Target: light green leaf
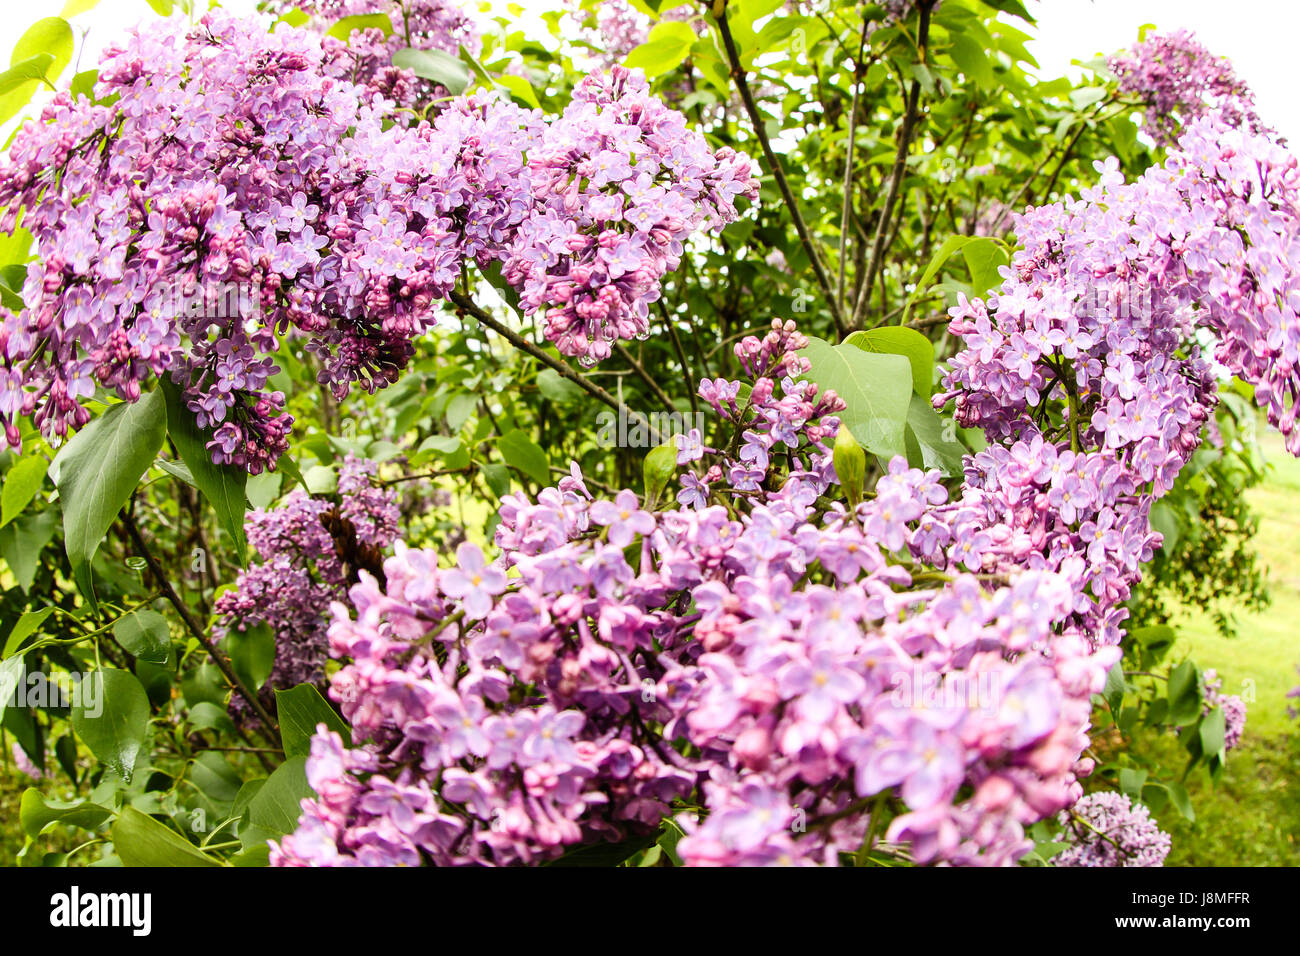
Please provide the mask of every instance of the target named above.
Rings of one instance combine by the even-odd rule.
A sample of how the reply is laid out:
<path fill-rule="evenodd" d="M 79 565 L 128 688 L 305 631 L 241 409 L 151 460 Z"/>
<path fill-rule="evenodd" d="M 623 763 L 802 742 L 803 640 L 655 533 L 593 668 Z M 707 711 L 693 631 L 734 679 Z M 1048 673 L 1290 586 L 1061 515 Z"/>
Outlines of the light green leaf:
<path fill-rule="evenodd" d="M 935 363 L 934 346 L 928 338 L 914 329 L 896 326 L 886 326 L 878 328 L 858 331 L 850 334 L 842 344 L 855 346 L 870 352 L 901 355 L 908 359 L 912 368 L 912 385 L 917 395 L 928 399 L 932 393 Z"/>
<path fill-rule="evenodd" d="M 912 390 L 910 362 L 902 356 L 872 353 L 854 346 L 834 346 L 814 336 L 800 353 L 812 363 L 807 377 L 818 384 L 821 390 L 833 389 L 847 405 L 839 418 L 866 449 L 885 459 L 905 454 L 905 432 Z"/>
<path fill-rule="evenodd" d="M 567 404 L 582 400 L 585 394 L 581 388 L 552 369 L 548 368 L 539 372 L 537 376 L 537 383 L 540 393 L 549 400 L 559 404 Z"/>
<path fill-rule="evenodd" d="M 45 798 L 38 790 L 28 788 L 22 795 L 19 812 L 21 826 L 27 836 L 34 839 L 42 834 L 47 827 L 55 823 L 93 830 L 112 815 L 111 810 L 85 800 L 65 801 Z"/>
<path fill-rule="evenodd" d="M 61 12 L 60 16 L 66 19 L 75 16 L 93 9 L 99 4 L 100 0 L 68 0 Z"/>
<path fill-rule="evenodd" d="M 646 41 L 635 48 L 627 55 L 624 65 L 630 68 L 641 68 L 648 78 L 654 78 L 677 68 L 686 58 L 697 39 L 695 32 L 688 24 L 680 21 L 668 21 L 657 24 L 650 32 Z"/>
<path fill-rule="evenodd" d="M 54 607 L 45 607 L 38 610 L 25 611 L 15 624 L 7 637 L 1 657 L 8 658 L 17 651 L 25 640 L 37 630 L 54 611 Z M 0 715 L 3 711 L 3 704 L 0 702 Z"/>
<path fill-rule="evenodd" d="M 386 14 L 377 13 L 344 17 L 338 21 L 327 31 L 327 35 L 346 42 L 355 30 L 377 29 L 382 31 L 386 37 L 393 33 L 393 24 L 391 18 Z"/>
<path fill-rule="evenodd" d="M 115 850 L 124 865 L 130 867 L 220 867 L 220 861 L 204 853 L 175 831 L 131 806 L 127 806 L 121 812 L 111 828 L 111 835 Z"/>
<path fill-rule="evenodd" d="M 507 89 L 515 99 L 534 109 L 540 108 L 540 102 L 532 85 L 523 77 L 511 74 L 504 74 L 497 79 L 497 83 Z"/>
<path fill-rule="evenodd" d="M 1009 264 L 1009 256 L 1001 243 L 991 238 L 977 238 L 964 245 L 961 250 L 970 273 L 973 296 L 982 297 L 989 291 L 999 286 L 1003 280 L 998 271 L 999 267 Z"/>
<path fill-rule="evenodd" d="M 1226 715 L 1224 709 L 1220 706 L 1216 706 L 1201 719 L 1199 731 L 1203 753 L 1208 757 L 1222 754 L 1225 748 L 1226 726 Z"/>
<path fill-rule="evenodd" d="M 0 665 L 0 719 L 2 719 L 10 701 L 23 678 L 24 670 L 24 660 L 22 655 L 15 655 L 4 660 Z"/>

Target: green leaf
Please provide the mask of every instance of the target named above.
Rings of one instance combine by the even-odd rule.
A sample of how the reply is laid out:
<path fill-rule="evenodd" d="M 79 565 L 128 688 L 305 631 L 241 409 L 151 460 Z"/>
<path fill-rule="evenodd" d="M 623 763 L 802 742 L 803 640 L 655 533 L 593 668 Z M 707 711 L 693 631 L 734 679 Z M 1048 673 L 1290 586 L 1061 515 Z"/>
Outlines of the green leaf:
<path fill-rule="evenodd" d="M 627 55 L 624 65 L 629 68 L 641 68 L 648 78 L 654 78 L 677 68 L 686 58 L 696 41 L 696 34 L 689 24 L 679 21 L 668 21 L 657 24 L 650 32 L 646 41 L 635 48 Z"/>
<path fill-rule="evenodd" d="M 166 429 L 165 399 L 160 391 L 153 391 L 134 403 L 117 403 L 74 436 L 57 456 L 58 474 L 57 485 L 62 504 L 65 547 L 79 588 L 91 603 L 95 603 L 90 564 L 104 536 L 162 446 Z"/>
<path fill-rule="evenodd" d="M 991 238 L 977 238 L 964 245 L 961 250 L 970 274 L 973 296 L 983 297 L 987 292 L 1001 284 L 1003 280 L 998 271 L 999 267 L 1006 265 L 1010 262 L 1009 256 L 1001 243 Z"/>
<path fill-rule="evenodd" d="M 43 78 L 53 83 L 71 61 L 74 47 L 73 32 L 69 23 L 61 17 L 47 17 L 36 22 L 28 28 L 15 45 L 11 58 L 11 67 L 41 55 L 48 55 L 53 59 L 46 71 L 34 79 Z"/>
<path fill-rule="evenodd" d="M 99 4 L 100 0 L 68 0 L 60 14 L 64 18 L 69 18 L 88 11 L 95 8 Z"/>
<path fill-rule="evenodd" d="M 23 613 L 10 632 L 6 640 L 3 652 L 0 657 L 8 658 L 17 651 L 24 641 L 39 628 L 50 615 L 54 613 L 54 607 L 45 607 L 38 610 L 30 610 Z M 3 704 L 0 704 L 0 713 L 2 713 Z"/>
<path fill-rule="evenodd" d="M 3 489 L 0 493 L 0 527 L 7 525 L 23 511 L 36 495 L 42 486 L 50 463 L 42 455 L 34 454 L 15 463 L 5 476 Z"/>
<path fill-rule="evenodd" d="M 470 72 L 468 65 L 456 56 L 441 50 L 405 48 L 395 52 L 392 57 L 393 65 L 401 69 L 410 70 L 420 77 L 431 81 L 445 88 L 453 95 L 459 95 L 469 86 Z"/>
<path fill-rule="evenodd" d="M 94 88 L 98 78 L 98 70 L 88 70 L 77 73 L 73 78 L 70 85 L 70 93 L 74 99 L 83 95 L 94 102 L 95 98 Z"/>
<path fill-rule="evenodd" d="M 24 660 L 22 655 L 15 655 L 4 660 L 0 665 L 0 718 L 3 718 L 6 709 L 23 677 L 24 671 Z"/>
<path fill-rule="evenodd" d="M 924 335 L 915 329 L 895 326 L 886 326 L 873 329 L 854 332 L 845 339 L 843 344 L 855 346 L 874 353 L 902 355 L 908 359 L 912 367 L 912 385 L 916 394 L 925 399 L 929 398 L 933 390 L 935 356 L 933 343 Z"/>
<path fill-rule="evenodd" d="M 198 425 L 194 413 L 186 406 L 181 389 L 165 375 L 161 381 L 161 390 L 165 396 L 168 433 L 204 498 L 212 505 L 221 526 L 233 539 L 242 564 L 246 550 L 246 539 L 243 525 L 247 501 L 246 488 L 248 476 L 244 468 L 226 464 L 216 465 L 206 444 L 208 437 Z"/>
<path fill-rule="evenodd" d="M 246 496 L 249 504 L 255 509 L 267 509 L 278 497 L 283 476 L 280 472 L 265 471 L 255 476 L 249 476 L 246 485 Z"/>
<path fill-rule="evenodd" d="M 241 789 L 243 782 L 236 771 L 222 755 L 215 751 L 205 751 L 196 757 L 191 769 L 191 778 L 202 793 L 215 803 L 221 805 L 223 810 L 233 805 Z"/>
<path fill-rule="evenodd" d="M 75 733 L 97 758 L 125 780 L 129 781 L 148 730 L 149 704 L 145 690 L 134 675 L 119 669 L 99 669 L 83 679 L 83 684 L 73 702 L 71 721 Z M 88 682 L 92 685 L 89 690 L 84 686 Z"/>
<path fill-rule="evenodd" d="M 906 454 L 905 433 L 912 390 L 910 362 L 902 356 L 867 352 L 855 346 L 833 345 L 812 336 L 801 353 L 812 364 L 807 377 L 818 384 L 821 390 L 833 389 L 847 405 L 839 418 L 866 449 L 885 459 Z"/>
<path fill-rule="evenodd" d="M 305 771 L 306 757 L 298 756 L 289 758 L 266 779 L 249 802 L 245 817 L 246 825 L 241 827 L 240 838 L 246 847 L 278 838 L 296 829 L 301 812 L 301 800 L 316 796 L 307 782 Z"/>
<path fill-rule="evenodd" d="M 537 376 L 537 384 L 541 394 L 549 400 L 559 404 L 568 404 L 582 400 L 585 394 L 581 388 L 552 369 L 548 368 L 539 372 Z"/>
<path fill-rule="evenodd" d="M 585 845 L 570 851 L 545 865 L 551 867 L 611 867 L 619 865 L 643 850 L 655 845 L 659 833 L 653 833 L 649 835 L 630 837 L 618 842 L 599 842 Z"/>
<path fill-rule="evenodd" d="M 1199 733 L 1203 751 L 1207 758 L 1222 754 L 1225 750 L 1226 716 L 1222 706 L 1216 706 L 1200 720 Z"/>
<path fill-rule="evenodd" d="M 171 648 L 170 630 L 167 621 L 162 615 L 150 610 L 138 609 L 119 619 L 113 626 L 114 637 L 123 648 L 137 658 L 159 664 L 167 661 Z"/>
<path fill-rule="evenodd" d="M 994 79 L 994 69 L 987 50 L 977 39 L 965 34 L 954 34 L 952 38 L 952 47 L 947 51 L 963 74 L 979 86 L 990 86 Z"/>
<path fill-rule="evenodd" d="M 1124 695 L 1128 691 L 1128 686 L 1124 676 L 1122 661 L 1115 663 L 1107 674 L 1103 691 L 1103 696 L 1113 711 L 1117 711 Z"/>
<path fill-rule="evenodd" d="M 417 454 L 434 453 L 444 456 L 452 455 L 461 450 L 462 442 L 458 436 L 432 435 L 422 441 L 417 450 Z"/>
<path fill-rule="evenodd" d="M 171 16 L 174 11 L 175 4 L 173 0 L 146 0 L 150 7 L 159 15 L 165 17 Z"/>
<path fill-rule="evenodd" d="M 957 476 L 963 473 L 966 449 L 956 438 L 956 427 L 951 418 L 943 416 L 935 411 L 928 400 L 914 394 L 910 399 L 906 432 L 906 440 L 909 461 L 922 468 L 937 468 L 944 476 Z"/>
<path fill-rule="evenodd" d="M 927 288 L 943 266 L 953 254 L 972 241 L 972 237 L 962 236 L 950 236 L 933 255 L 925 270 L 919 278 L 913 291 L 907 301 L 902 321 L 906 323 L 910 310 L 911 303 Z"/>
<path fill-rule="evenodd" d="M 51 508 L 37 513 L 24 515 L 11 524 L 0 529 L 0 555 L 9 566 L 25 593 L 31 590 L 39 563 L 40 554 L 54 536 L 57 522 L 57 512 Z"/>
<path fill-rule="evenodd" d="M 1195 812 L 1186 788 L 1180 783 L 1173 782 L 1162 784 L 1169 794 L 1171 801 L 1188 821 L 1195 821 Z"/>
<path fill-rule="evenodd" d="M 1119 773 L 1119 788 L 1122 792 L 1135 799 L 1141 799 L 1143 786 L 1147 781 L 1147 772 L 1143 770 L 1136 770 L 1131 767 L 1121 767 Z"/>
<path fill-rule="evenodd" d="M 130 867 L 208 867 L 221 866 L 219 861 L 203 852 L 173 830 L 131 806 L 127 806 L 119 814 L 110 831 L 115 850 L 124 865 Z"/>
<path fill-rule="evenodd" d="M 112 816 L 112 811 L 83 799 L 69 802 L 45 798 L 37 789 L 27 789 L 22 795 L 19 812 L 20 822 L 24 833 L 33 839 L 41 835 L 47 827 L 55 823 L 92 830 Z"/>
<path fill-rule="evenodd" d="M 531 83 L 523 77 L 511 74 L 504 74 L 497 79 L 497 83 L 507 89 L 515 99 L 534 109 L 540 109 L 540 102 Z"/>
<path fill-rule="evenodd" d="M 328 729 L 339 733 L 345 742 L 351 740 L 351 731 L 345 722 L 312 684 L 305 683 L 288 690 L 275 691 L 277 714 L 285 756 L 306 756 L 310 751 L 310 743 L 318 724 L 324 723 Z"/>
<path fill-rule="evenodd" d="M 195 730 L 214 729 L 222 732 L 235 733 L 235 725 L 225 709 L 209 701 L 200 701 L 191 707 L 186 718 L 189 725 Z"/>
<path fill-rule="evenodd" d="M 510 492 L 511 482 L 509 470 L 506 466 L 499 463 L 489 463 L 482 466 L 480 470 L 488 487 L 498 499 L 503 497 Z"/>
<path fill-rule="evenodd" d="M 540 446 L 531 440 L 526 433 L 519 429 L 514 429 L 504 434 L 497 443 L 497 448 L 507 463 L 529 477 L 539 485 L 544 486 L 550 484 L 549 461 L 545 452 Z"/>
<path fill-rule="evenodd" d="M 1189 725 L 1198 718 L 1202 705 L 1197 669 L 1192 662 L 1187 661 L 1174 668 L 1169 677 L 1167 689 L 1169 704 L 1169 723 L 1177 725 Z"/>
<path fill-rule="evenodd" d="M 54 57 L 47 53 L 43 53 L 14 64 L 10 69 L 0 73 L 0 123 L 7 122 L 29 103 L 40 82 L 55 61 Z"/>
<path fill-rule="evenodd" d="M 242 630 L 233 628 L 228 631 L 222 643 L 228 654 L 234 671 L 251 690 L 257 691 L 269 677 L 273 669 L 276 651 L 276 635 L 269 623 L 263 622 Z"/>
<path fill-rule="evenodd" d="M 380 29 L 387 37 L 393 33 L 393 24 L 391 18 L 386 14 L 366 14 L 346 17 L 339 20 L 327 31 L 327 35 L 346 42 L 354 31 L 370 29 Z M 396 66 L 396 58 L 393 59 Z"/>
<path fill-rule="evenodd" d="M 449 399 L 444 415 L 448 425 L 453 430 L 459 430 L 463 424 L 467 421 L 479 402 L 478 396 L 468 392 L 458 392 Z"/>

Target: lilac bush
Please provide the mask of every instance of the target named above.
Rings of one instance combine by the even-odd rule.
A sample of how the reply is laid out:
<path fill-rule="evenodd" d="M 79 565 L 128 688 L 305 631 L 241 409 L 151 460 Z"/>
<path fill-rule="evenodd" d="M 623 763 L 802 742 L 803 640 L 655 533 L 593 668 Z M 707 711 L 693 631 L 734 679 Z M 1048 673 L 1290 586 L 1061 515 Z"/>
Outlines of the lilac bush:
<path fill-rule="evenodd" d="M 47 437 L 57 441 L 91 418 L 84 402 L 99 384 L 134 402 L 148 377 L 167 373 L 180 385 L 217 462 L 241 465 L 251 473 L 275 466 L 291 426 L 282 394 L 267 387 L 282 340 L 299 340 L 319 365 L 318 379 L 342 399 L 355 384 L 371 392 L 396 380 L 468 262 L 503 262 L 530 310 L 548 309 L 547 333 L 563 351 L 593 360 L 608 354 L 609 341 L 645 334 L 645 311 L 691 234 L 733 221 L 737 196 L 757 196 L 747 159 L 725 146 L 715 152 L 673 112 L 648 95 L 644 80 L 622 69 L 584 82 L 570 108 L 552 124 L 489 93 L 458 100 L 429 123 L 388 125 L 389 99 L 331 74 L 318 35 L 213 13 L 196 26 L 140 34 L 105 52 L 93 101 L 63 93 L 18 133 L 0 177 L 1 228 L 31 230 L 39 257 L 29 268 L 20 313 L 3 312 L 4 379 L 0 413 L 10 445 L 21 443 L 15 417 L 30 414 Z M 627 151 L 628 162 L 611 166 L 615 148 Z"/>

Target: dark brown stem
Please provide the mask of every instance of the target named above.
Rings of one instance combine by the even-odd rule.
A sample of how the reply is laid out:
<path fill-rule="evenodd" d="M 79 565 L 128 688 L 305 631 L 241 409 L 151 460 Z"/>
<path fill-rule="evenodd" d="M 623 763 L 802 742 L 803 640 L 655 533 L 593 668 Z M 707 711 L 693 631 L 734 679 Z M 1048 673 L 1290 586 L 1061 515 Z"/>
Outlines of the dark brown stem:
<path fill-rule="evenodd" d="M 166 576 L 163 570 L 143 539 L 133 517 L 129 513 L 125 513 L 122 520 L 135 549 L 144 560 L 155 579 L 162 594 L 172 605 L 188 631 L 205 649 L 210 657 L 226 678 L 248 703 L 276 744 L 280 744 L 278 727 L 274 719 L 262 704 L 255 692 L 251 691 L 235 671 L 229 660 L 217 648 L 214 642 L 198 625 Z"/>

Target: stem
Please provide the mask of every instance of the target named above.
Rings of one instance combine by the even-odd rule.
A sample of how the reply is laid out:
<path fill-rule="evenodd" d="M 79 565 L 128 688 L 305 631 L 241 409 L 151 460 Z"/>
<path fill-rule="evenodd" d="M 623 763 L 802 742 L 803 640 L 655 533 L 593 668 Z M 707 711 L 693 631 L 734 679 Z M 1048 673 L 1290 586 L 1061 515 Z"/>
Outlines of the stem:
<path fill-rule="evenodd" d="M 603 403 L 617 410 L 642 427 L 646 428 L 655 443 L 659 444 L 657 431 L 644 415 L 628 408 L 612 395 L 580 374 L 565 361 L 553 357 L 533 343 L 506 327 L 479 306 L 469 297 L 458 291 L 452 291 L 450 298 L 460 311 L 471 315 L 481 323 L 499 334 L 517 348 L 533 357 L 583 389 Z"/>
<path fill-rule="evenodd" d="M 854 80 L 850 111 L 843 183 L 843 194 L 840 237 L 838 257 L 839 261 L 836 294 L 836 302 L 842 309 L 844 297 L 847 245 L 852 198 L 853 163 L 856 134 L 856 125 L 862 81 L 861 61 L 865 47 L 870 20 L 864 14 L 860 43 L 857 57 L 854 61 Z"/>
<path fill-rule="evenodd" d="M 772 173 L 793 221 L 800 239 L 808 254 L 815 277 L 828 306 L 838 334 L 842 337 L 845 331 L 844 322 L 834 291 L 780 164 L 772 148 L 761 116 L 746 78 L 728 23 L 724 4 L 716 18 L 730 65 L 730 73 L 735 80 L 747 113 L 750 119 L 767 165 Z"/>
<path fill-rule="evenodd" d="M 620 357 L 626 361 L 651 390 L 659 401 L 670 411 L 674 408 L 673 401 L 642 365 L 621 342 L 616 342 L 614 348 Z"/>
<path fill-rule="evenodd" d="M 167 578 L 163 570 L 143 539 L 133 517 L 125 512 L 122 520 L 135 548 L 145 560 L 162 593 L 177 612 L 188 631 L 205 649 L 210 657 L 226 678 L 248 703 L 276 744 L 280 745 L 278 725 L 255 694 L 235 672 L 229 660 L 220 652 L 212 641 L 199 627 Z"/>
<path fill-rule="evenodd" d="M 909 151 L 919 116 L 920 80 L 914 78 L 908 94 L 906 109 L 899 132 L 899 141 L 883 207 L 877 225 L 875 238 L 864 279 L 861 283 L 859 293 L 850 324 L 850 330 L 859 328 L 869 300 L 877 271 L 880 266 L 889 233 L 889 222 L 897 201 Z M 935 0 L 920 0 L 918 7 L 920 14 L 917 43 L 920 65 L 925 65 L 931 13 Z"/>
<path fill-rule="evenodd" d="M 682 370 L 682 374 L 691 407 L 693 413 L 698 414 L 697 386 L 692 378 L 691 373 L 679 335 L 676 329 L 673 317 L 661 303 L 661 308 L 670 339 Z"/>

